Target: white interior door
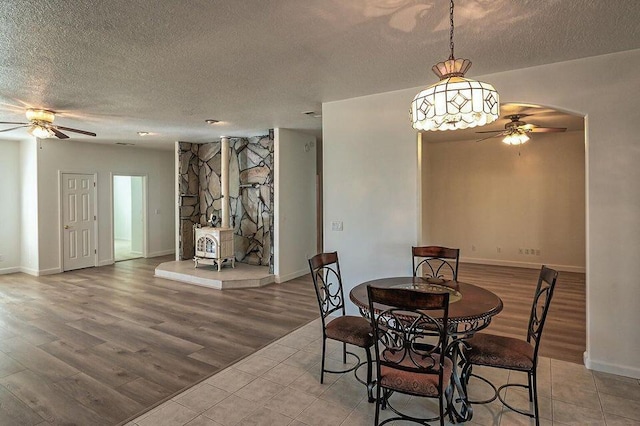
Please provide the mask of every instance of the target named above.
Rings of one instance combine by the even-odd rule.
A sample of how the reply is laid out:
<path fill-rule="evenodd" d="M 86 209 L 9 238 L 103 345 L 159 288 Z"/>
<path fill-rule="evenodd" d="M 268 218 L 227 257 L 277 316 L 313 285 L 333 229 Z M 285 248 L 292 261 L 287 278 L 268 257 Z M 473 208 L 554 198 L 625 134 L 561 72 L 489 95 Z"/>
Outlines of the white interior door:
<path fill-rule="evenodd" d="M 95 266 L 95 215 L 94 210 L 95 188 L 95 175 L 67 173 L 63 173 L 62 178 L 63 250 L 63 270 L 65 271 Z"/>

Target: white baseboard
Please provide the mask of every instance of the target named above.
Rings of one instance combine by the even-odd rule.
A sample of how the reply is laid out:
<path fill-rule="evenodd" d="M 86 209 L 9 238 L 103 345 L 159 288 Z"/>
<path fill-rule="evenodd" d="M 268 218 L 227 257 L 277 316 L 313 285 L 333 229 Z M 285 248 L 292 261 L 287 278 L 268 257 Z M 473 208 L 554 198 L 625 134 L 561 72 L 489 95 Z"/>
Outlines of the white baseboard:
<path fill-rule="evenodd" d="M 482 264 L 488 265 L 503 266 L 523 268 L 534 269 L 539 269 L 543 263 L 511 261 L 507 260 L 485 259 L 477 258 L 461 257 L 459 262 L 463 263 Z M 585 273 L 585 267 L 567 265 L 545 264 L 548 267 L 558 271 L 567 272 Z"/>
<path fill-rule="evenodd" d="M 10 267 L 8 268 L 4 268 L 0 269 L 0 275 L 21 272 L 21 268 L 19 267 Z"/>
<path fill-rule="evenodd" d="M 37 276 L 50 275 L 57 274 L 62 272 L 60 268 L 59 267 L 46 269 L 44 270 L 38 270 L 30 268 L 23 267 L 19 267 L 19 271 L 33 276 Z"/>
<path fill-rule="evenodd" d="M 163 256 L 173 254 L 175 254 L 175 248 L 171 248 L 173 249 L 164 250 L 160 251 L 152 252 L 147 253 L 146 259 L 147 258 L 149 258 Z"/>
<path fill-rule="evenodd" d="M 30 268 L 22 267 L 18 268 L 6 268 L 9 269 L 14 269 L 13 273 L 14 272 L 22 272 L 31 275 L 36 276 L 40 276 L 51 275 L 61 273 L 65 271 L 58 267 L 41 270 L 38 270 Z M 110 265 L 114 263 L 113 259 L 99 261 L 97 266 L 105 266 Z M 7 273 L 12 273 L 10 272 L 2 272 L 5 270 L 0 269 L 0 274 Z"/>
<path fill-rule="evenodd" d="M 610 363 L 605 361 L 599 361 L 590 359 L 586 350 L 583 355 L 584 364 L 587 369 L 633 378 L 640 379 L 640 369 L 635 367 L 624 366 Z"/>
<path fill-rule="evenodd" d="M 54 267 L 56 268 L 52 268 L 40 270 L 38 272 L 38 276 L 50 275 L 57 274 L 63 272 L 60 267 Z"/>
<path fill-rule="evenodd" d="M 308 269 L 305 269 L 301 270 L 290 273 L 283 275 L 278 275 L 274 278 L 276 283 L 281 283 L 309 274 L 309 270 Z"/>
<path fill-rule="evenodd" d="M 39 276 L 39 271 L 35 269 L 24 267 L 20 267 L 20 271 L 27 274 L 34 276 Z"/>
<path fill-rule="evenodd" d="M 140 251 L 132 251 L 130 252 L 132 255 L 141 256 L 142 258 L 143 253 Z"/>

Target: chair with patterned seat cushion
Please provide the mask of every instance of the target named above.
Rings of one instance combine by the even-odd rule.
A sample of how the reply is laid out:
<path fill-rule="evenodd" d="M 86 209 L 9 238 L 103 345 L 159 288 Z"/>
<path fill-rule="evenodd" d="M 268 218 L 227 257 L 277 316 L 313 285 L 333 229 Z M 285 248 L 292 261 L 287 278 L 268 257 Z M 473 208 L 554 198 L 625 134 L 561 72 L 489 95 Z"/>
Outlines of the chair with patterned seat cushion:
<path fill-rule="evenodd" d="M 471 376 L 475 377 L 489 384 L 495 392 L 492 398 L 482 401 L 471 401 L 475 403 L 488 403 L 493 401 L 497 398 L 507 407 L 521 414 L 534 418 L 537 426 L 539 422 L 539 413 L 537 391 L 537 380 L 536 373 L 539 347 L 543 329 L 557 279 L 558 274 L 555 270 L 542 266 L 539 276 L 531 310 L 526 340 L 483 333 L 478 333 L 466 341 L 467 347 L 465 354 L 467 363 L 463 370 L 462 376 L 468 381 Z M 472 373 L 472 369 L 474 365 L 484 366 L 526 372 L 528 376 L 528 384 L 506 384 L 497 388 L 485 378 Z M 505 402 L 500 393 L 502 389 L 513 386 L 527 388 L 529 393 L 529 399 L 533 404 L 533 410 L 529 412 L 515 408 Z"/>
<path fill-rule="evenodd" d="M 322 342 L 322 354 L 320 383 L 324 382 L 324 373 L 344 373 L 356 370 L 363 364 L 358 356 L 352 352 L 347 351 L 346 345 L 350 344 L 364 349 L 366 354 L 367 374 L 366 382 L 362 380 L 356 375 L 356 379 L 367 386 L 369 402 L 373 402 L 372 363 L 371 347 L 373 346 L 373 336 L 370 321 L 360 316 L 352 316 L 346 315 L 342 282 L 337 252 L 317 254 L 308 260 L 320 310 L 321 316 L 323 337 Z M 353 367 L 342 370 L 329 370 L 325 368 L 326 345 L 326 339 L 331 339 L 342 343 L 342 359 L 345 364 L 348 353 L 358 360 Z"/>
<path fill-rule="evenodd" d="M 368 286 L 369 310 L 371 318 L 374 331 L 376 362 L 377 368 L 375 426 L 398 420 L 406 420 L 426 425 L 433 421 L 439 421 L 443 426 L 445 415 L 449 411 L 445 409 L 445 391 L 450 383 L 453 365 L 449 357 L 440 355 L 447 353 L 447 330 L 449 293 L 430 293 L 415 290 L 395 288 L 379 288 Z M 427 418 L 419 418 L 403 413 L 391 404 L 390 397 L 395 392 L 421 397 L 438 398 L 439 410 L 438 416 Z M 387 407 L 397 415 L 379 423 L 380 407 Z"/>
<path fill-rule="evenodd" d="M 459 253 L 459 249 L 437 246 L 421 246 L 419 247 L 412 247 L 412 263 L 413 277 L 418 276 L 419 269 L 422 268 L 422 276 L 427 278 L 451 280 L 457 280 L 458 273 Z"/>

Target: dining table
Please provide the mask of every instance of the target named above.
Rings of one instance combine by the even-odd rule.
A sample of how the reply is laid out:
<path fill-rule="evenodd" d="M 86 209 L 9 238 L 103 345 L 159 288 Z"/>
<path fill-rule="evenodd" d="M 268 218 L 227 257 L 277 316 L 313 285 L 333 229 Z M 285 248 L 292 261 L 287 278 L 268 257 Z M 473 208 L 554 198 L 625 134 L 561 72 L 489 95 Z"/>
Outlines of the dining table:
<path fill-rule="evenodd" d="M 447 327 L 447 333 L 451 343 L 447 346 L 452 349 L 448 354 L 452 359 L 454 366 L 450 385 L 446 392 L 447 403 L 450 409 L 449 413 L 452 421 L 463 422 L 471 420 L 473 413 L 473 409 L 467 395 L 467 387 L 468 377 L 463 377 L 461 373 L 465 368 L 466 359 L 464 355 L 465 341 L 479 331 L 489 326 L 493 317 L 502 311 L 503 307 L 502 299 L 494 293 L 482 287 L 465 282 L 428 277 L 389 277 L 364 282 L 355 286 L 350 292 L 350 299 L 356 306 L 364 317 L 369 318 L 371 314 L 370 310 L 367 290 L 368 286 L 387 288 L 410 289 L 435 293 L 449 292 L 449 305 Z M 373 304 L 374 315 L 378 315 L 387 310 L 388 306 Z M 438 313 L 432 316 L 438 320 Z"/>

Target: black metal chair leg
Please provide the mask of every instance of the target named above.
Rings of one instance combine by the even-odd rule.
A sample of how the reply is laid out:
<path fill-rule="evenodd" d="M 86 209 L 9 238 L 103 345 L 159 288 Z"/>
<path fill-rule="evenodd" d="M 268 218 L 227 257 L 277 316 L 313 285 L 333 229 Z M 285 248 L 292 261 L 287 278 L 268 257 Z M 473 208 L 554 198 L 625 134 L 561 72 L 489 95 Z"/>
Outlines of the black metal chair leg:
<path fill-rule="evenodd" d="M 534 370 L 531 375 L 532 379 L 532 384 L 533 384 L 532 388 L 533 398 L 535 421 L 536 426 L 539 426 L 539 409 L 538 405 L 537 384 L 537 379 L 535 370 Z"/>
<path fill-rule="evenodd" d="M 373 390 L 374 384 L 372 381 L 372 361 L 371 352 L 370 348 L 366 348 L 367 366 L 367 386 L 368 402 L 371 403 L 375 401 L 373 394 Z"/>
<path fill-rule="evenodd" d="M 379 416 L 381 400 L 381 390 L 380 386 L 376 386 L 376 400 L 375 417 L 374 426 L 378 426 L 379 422 Z"/>
<path fill-rule="evenodd" d="M 346 348 L 346 343 L 343 343 L 343 364 L 346 364 L 347 361 L 346 360 L 347 351 Z"/>
<path fill-rule="evenodd" d="M 321 372 L 320 383 L 323 384 L 323 380 L 325 371 L 325 359 L 326 343 L 326 339 L 327 338 L 323 337 L 322 350 L 321 370 Z"/>
<path fill-rule="evenodd" d="M 382 394 L 381 409 L 384 410 L 387 408 L 387 399 L 389 395 L 389 391 L 385 389 L 383 389 Z M 378 398 L 380 398 L 380 395 L 378 395 Z"/>
<path fill-rule="evenodd" d="M 532 402 L 533 402 L 533 387 L 532 380 L 533 375 L 532 373 L 528 373 L 528 382 L 529 386 L 528 390 L 529 394 L 529 401 Z"/>

